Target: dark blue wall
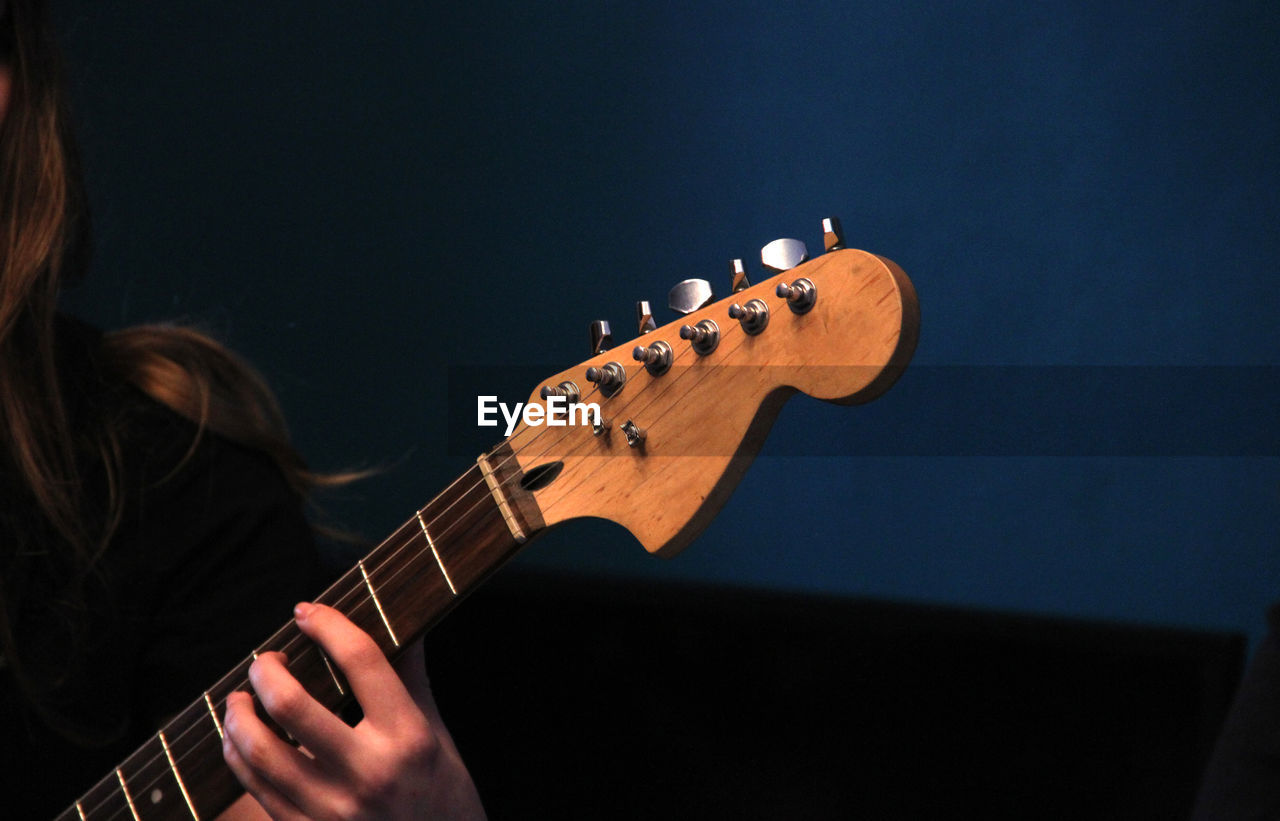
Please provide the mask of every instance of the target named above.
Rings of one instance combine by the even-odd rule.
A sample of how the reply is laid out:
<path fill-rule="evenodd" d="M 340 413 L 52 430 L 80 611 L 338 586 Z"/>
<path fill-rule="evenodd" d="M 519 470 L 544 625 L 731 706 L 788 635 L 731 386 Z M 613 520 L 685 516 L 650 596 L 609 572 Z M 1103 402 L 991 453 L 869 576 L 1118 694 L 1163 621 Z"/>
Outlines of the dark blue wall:
<path fill-rule="evenodd" d="M 559 566 L 1249 631 L 1257 639 L 1266 602 L 1280 595 L 1280 287 L 1279 283 L 1280 6 L 1272 2 L 981 4 L 728 3 L 371 4 L 243 1 L 208 4 L 62 2 L 60 9 L 97 219 L 97 269 L 72 303 L 106 326 L 177 316 L 199 319 L 261 366 L 280 392 L 303 450 L 319 468 L 388 463 L 393 468 L 335 503 L 339 515 L 373 536 L 389 530 L 464 467 L 477 431 L 447 430 L 446 420 L 475 396 L 448 389 L 452 365 L 529 365 L 533 376 L 584 359 L 589 319 L 629 328 L 633 299 L 660 301 L 674 280 L 705 275 L 724 292 L 728 262 L 781 235 L 819 243 L 818 218 L 841 215 L 852 244 L 895 258 L 917 283 L 925 315 L 916 368 L 880 402 L 850 410 L 797 399 L 723 516 L 677 561 L 652 560 L 616 527 L 587 523 L 544 538 L 524 561 Z M 776 499 L 799 502 L 791 519 L 776 514 Z"/>

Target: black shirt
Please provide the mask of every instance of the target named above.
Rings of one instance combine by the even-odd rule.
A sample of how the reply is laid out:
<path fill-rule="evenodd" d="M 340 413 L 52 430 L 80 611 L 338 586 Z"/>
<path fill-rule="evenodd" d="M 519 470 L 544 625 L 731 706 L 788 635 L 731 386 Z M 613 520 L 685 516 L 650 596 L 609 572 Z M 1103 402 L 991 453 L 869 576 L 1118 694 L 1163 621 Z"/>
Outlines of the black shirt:
<path fill-rule="evenodd" d="M 292 604 L 318 594 L 322 580 L 311 530 L 302 513 L 301 502 L 270 458 L 205 432 L 197 441 L 193 425 L 132 389 L 89 382 L 78 385 L 81 412 L 101 412 L 93 403 L 109 403 L 108 411 L 127 415 L 123 480 L 126 504 L 123 521 L 103 556 L 86 594 L 87 618 L 77 621 L 53 601 L 56 584 L 37 573 L 25 580 L 24 605 L 15 624 L 25 666 L 44 680 L 42 708 L 22 691 L 8 662 L 0 671 L 0 774 L 7 817 L 46 819 L 63 810 L 151 735 L 165 718 L 180 711 L 291 617 Z M 11 479 L 0 476 L 7 523 L 29 514 Z M 79 349 L 92 360 L 92 342 Z"/>

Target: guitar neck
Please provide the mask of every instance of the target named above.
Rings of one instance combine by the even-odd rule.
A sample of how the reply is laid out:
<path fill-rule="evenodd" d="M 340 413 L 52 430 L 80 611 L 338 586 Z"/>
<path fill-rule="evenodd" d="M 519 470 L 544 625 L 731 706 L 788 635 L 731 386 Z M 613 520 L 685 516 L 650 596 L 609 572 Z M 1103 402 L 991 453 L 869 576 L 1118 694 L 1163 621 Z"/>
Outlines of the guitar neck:
<path fill-rule="evenodd" d="M 907 274 L 888 259 L 846 247 L 836 221 L 824 221 L 824 256 L 806 262 L 802 242 L 781 239 L 781 258 L 765 246 L 773 276 L 753 286 L 736 277 L 733 301 L 707 302 L 698 287 L 682 320 L 654 329 L 647 320 L 637 338 L 610 351 L 596 341 L 593 357 L 543 381 L 528 402 L 557 397 L 583 397 L 599 403 L 594 425 L 547 424 L 564 429 L 549 435 L 527 415 L 507 441 L 525 440 L 516 452 L 506 443 L 489 453 L 316 600 L 341 610 L 393 657 L 515 553 L 527 539 L 548 526 L 582 517 L 604 517 L 627 528 L 649 552 L 669 556 L 683 548 L 722 506 L 761 445 L 783 401 L 795 392 L 842 404 L 867 402 L 887 390 L 909 362 L 918 338 L 919 305 Z M 247 687 L 247 658 L 64 813 L 59 821 L 211 818 L 242 792 L 221 757 L 221 719 L 227 694 Z M 290 622 L 254 652 L 284 651 L 291 671 L 319 701 L 333 709 L 349 699 L 340 671 Z"/>
<path fill-rule="evenodd" d="M 515 480 L 519 470 L 505 445 L 488 454 L 354 566 L 315 600 L 339 610 L 374 639 L 390 658 L 440 620 L 453 606 L 516 553 L 525 541 L 544 527 L 536 506 Z M 349 688 L 337 666 L 290 621 L 158 732 L 110 774 L 57 817 L 56 821 L 212 819 L 244 792 L 221 757 L 222 721 L 227 694 L 249 689 L 247 671 L 256 655 L 277 650 L 286 654 L 290 671 L 320 703 L 335 711 L 350 699 Z"/>

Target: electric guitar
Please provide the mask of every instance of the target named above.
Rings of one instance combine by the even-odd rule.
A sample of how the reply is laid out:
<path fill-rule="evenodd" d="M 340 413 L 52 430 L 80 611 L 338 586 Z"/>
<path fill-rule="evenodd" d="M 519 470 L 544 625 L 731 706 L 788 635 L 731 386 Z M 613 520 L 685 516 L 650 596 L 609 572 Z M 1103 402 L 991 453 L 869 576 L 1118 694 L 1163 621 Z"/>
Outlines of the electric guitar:
<path fill-rule="evenodd" d="M 437 621 L 537 534 L 561 522 L 587 516 L 611 519 L 627 528 L 649 552 L 670 557 L 689 543 L 721 508 L 760 447 L 784 401 L 797 391 L 842 405 L 871 401 L 890 387 L 910 361 L 918 338 L 919 308 L 912 284 L 895 262 L 845 246 L 836 220 L 825 220 L 824 253 L 811 261 L 797 240 L 778 240 L 766 247 L 762 256 L 770 278 L 750 286 L 742 261 L 734 260 L 733 296 L 713 303 L 707 283 L 690 279 L 672 290 L 672 306 L 684 319 L 658 328 L 644 302 L 639 306 L 639 336 L 613 349 L 604 323 L 593 325 L 593 357 L 545 380 L 530 396 L 529 406 L 599 409 L 570 416 L 567 425 L 549 425 L 527 412 L 503 440 L 316 599 L 345 613 L 392 657 Z M 243 792 L 220 752 L 226 695 L 249 689 L 247 674 L 252 654 L 204 693 L 58 817 L 57 821 L 213 819 Z M 334 710 L 350 699 L 348 685 L 335 665 L 289 621 L 253 652 L 286 651 L 289 669 L 317 700 Z"/>

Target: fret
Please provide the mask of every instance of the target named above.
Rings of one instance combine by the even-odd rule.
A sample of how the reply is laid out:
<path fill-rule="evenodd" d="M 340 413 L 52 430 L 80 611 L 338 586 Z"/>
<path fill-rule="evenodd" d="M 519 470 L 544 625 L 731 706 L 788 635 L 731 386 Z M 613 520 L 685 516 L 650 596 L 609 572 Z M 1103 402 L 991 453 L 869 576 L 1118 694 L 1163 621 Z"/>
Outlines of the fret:
<path fill-rule="evenodd" d="M 421 515 L 431 526 L 434 546 L 444 566 L 450 568 L 450 576 L 458 591 L 470 591 L 514 555 L 521 545 L 509 528 L 498 503 L 491 492 L 479 465 L 474 465 L 452 490 L 438 497 L 421 510 Z M 501 481 L 503 470 L 508 469 L 515 461 L 494 453 L 489 459 Z M 527 522 L 522 531 L 531 534 L 541 528 L 533 526 Z M 519 514 L 519 506 L 511 506 Z"/>
<path fill-rule="evenodd" d="M 358 564 L 360 571 L 373 602 L 390 637 L 395 647 L 399 647 L 400 643 L 389 621 L 386 613 L 379 598 L 362 560 Z"/>
<path fill-rule="evenodd" d="M 327 655 L 321 650 L 317 650 L 331 678 L 337 689 L 339 695 L 346 696 L 346 691 Z"/>
<path fill-rule="evenodd" d="M 441 558 L 428 529 L 427 525 L 422 516 L 422 510 L 416 512 L 416 518 L 421 527 L 421 530 L 429 548 L 451 592 L 456 596 L 458 592 Z"/>
<path fill-rule="evenodd" d="M 371 557 L 367 563 L 371 581 L 378 590 L 388 618 L 405 634 L 417 635 L 426 629 L 432 620 L 441 617 L 459 598 L 451 589 L 415 518 L 408 523 L 413 528 L 405 528 L 404 547 L 378 563 Z"/>
<path fill-rule="evenodd" d="M 208 712 L 215 726 L 218 735 L 220 739 L 224 738 L 224 731 L 220 720 L 207 690 L 203 695 L 204 701 L 207 706 Z"/>
<path fill-rule="evenodd" d="M 388 655 L 398 654 L 401 637 L 420 634 L 428 625 L 428 617 L 421 614 L 436 612 L 445 606 L 443 601 L 454 597 L 416 516 L 406 522 L 369 554 L 354 568 L 315 600 L 339 609 L 354 623 L 374 638 Z M 400 601 L 407 592 L 413 601 Z"/>
<path fill-rule="evenodd" d="M 124 776 L 118 767 L 115 771 L 116 775 L 134 821 L 142 821 L 139 817 L 130 792 Z"/>
<path fill-rule="evenodd" d="M 289 671 L 304 687 L 312 697 L 331 710 L 339 707 L 346 701 L 349 694 L 349 687 L 341 673 L 330 661 L 324 652 L 317 645 L 297 635 L 301 638 L 289 654 L 287 667 Z"/>
<path fill-rule="evenodd" d="M 199 815 L 195 808 L 183 779 L 175 761 L 170 747 L 163 731 L 160 731 L 158 737 L 164 750 L 166 758 L 183 797 L 190 811 L 194 821 L 199 821 Z"/>
<path fill-rule="evenodd" d="M 149 820 L 152 816 L 150 810 L 163 808 L 165 819 L 213 818 L 241 792 L 239 784 L 222 759 L 221 722 L 216 711 L 210 712 L 210 701 L 220 709 L 225 695 L 231 689 L 221 682 L 165 725 L 154 739 L 160 748 L 150 760 L 163 767 L 164 771 L 155 777 L 155 786 L 161 790 L 160 802 L 150 805 L 144 814 Z M 152 792 L 142 804 L 146 804 L 157 796 Z M 140 783 L 135 776 L 130 783 Z"/>
<path fill-rule="evenodd" d="M 352 622 L 376 640 L 385 653 L 390 654 L 396 651 L 397 645 L 390 641 L 390 632 L 372 598 L 359 564 L 345 574 L 314 600 L 319 603 L 327 605 L 341 612 Z M 379 547 L 362 561 L 377 567 L 376 556 L 383 547 Z M 294 666 L 291 659 L 290 669 Z"/>
<path fill-rule="evenodd" d="M 346 600 L 339 602 L 316 599 L 321 603 L 326 604 L 339 610 L 352 622 L 375 641 L 384 654 L 392 657 L 400 649 L 393 642 L 381 615 L 363 580 L 363 576 L 357 573 L 358 585 Z M 316 654 L 315 662 L 318 666 L 318 672 L 328 674 Z M 389 615 L 389 620 L 394 621 L 394 615 Z M 335 689 L 329 686 L 328 691 Z"/>

